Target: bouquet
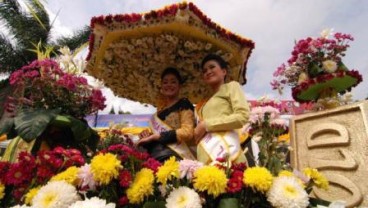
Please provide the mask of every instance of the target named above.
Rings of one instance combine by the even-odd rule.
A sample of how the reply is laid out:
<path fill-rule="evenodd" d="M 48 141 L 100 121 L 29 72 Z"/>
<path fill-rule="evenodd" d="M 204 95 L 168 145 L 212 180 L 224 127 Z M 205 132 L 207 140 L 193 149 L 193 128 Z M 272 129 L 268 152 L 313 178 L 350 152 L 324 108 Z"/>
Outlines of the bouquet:
<path fill-rule="evenodd" d="M 326 30 L 322 32 L 321 37 L 315 38 L 310 37 L 297 41 L 291 54 L 292 54 L 288 61 L 277 68 L 273 75 L 275 78 L 271 83 L 273 89 L 277 90 L 281 93 L 285 85 L 292 86 L 292 95 L 294 99 L 300 102 L 316 101 L 320 98 L 329 97 L 336 97 L 338 93 L 342 94 L 354 87 L 362 81 L 362 76 L 355 70 L 349 70 L 344 64 L 342 60 L 345 55 L 348 48 L 350 47 L 349 42 L 355 39 L 349 34 L 338 33 L 331 34 L 331 30 Z"/>
<path fill-rule="evenodd" d="M 37 60 L 26 66 L 14 72 L 10 76 L 10 85 L 14 87 L 13 97 L 9 98 L 9 102 L 17 106 L 14 112 L 6 114 L 0 121 L 0 135 L 7 134 L 9 139 L 16 138 L 20 138 L 28 143 L 37 140 L 41 140 L 52 148 L 59 146 L 78 148 L 85 153 L 96 148 L 98 136 L 88 125 L 84 118 L 87 115 L 94 113 L 105 108 L 105 98 L 102 94 L 101 90 L 94 88 L 88 84 L 86 78 L 75 74 L 64 72 L 56 61 L 48 59 Z M 13 139 L 11 146 L 18 148 L 19 143 Z M 11 159 L 16 159 L 16 156 Z"/>
<path fill-rule="evenodd" d="M 105 108 L 105 99 L 100 90 L 94 89 L 88 84 L 86 78 L 73 74 L 63 72 L 58 63 L 50 59 L 46 59 L 41 61 L 36 60 L 29 65 L 25 66 L 11 74 L 10 79 L 10 84 L 16 87 L 19 94 L 17 98 L 17 101 L 21 107 L 28 108 L 59 109 L 61 114 L 66 114 L 78 118 L 83 118 L 87 115 L 94 113 Z"/>

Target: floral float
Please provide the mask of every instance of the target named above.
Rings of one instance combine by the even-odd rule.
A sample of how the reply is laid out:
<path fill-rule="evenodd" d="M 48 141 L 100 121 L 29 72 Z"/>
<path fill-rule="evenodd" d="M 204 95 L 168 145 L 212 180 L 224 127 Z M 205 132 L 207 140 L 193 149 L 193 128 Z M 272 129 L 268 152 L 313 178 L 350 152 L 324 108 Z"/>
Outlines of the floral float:
<path fill-rule="evenodd" d="M 254 45 L 252 41 L 236 35 L 230 32 L 213 22 L 192 3 L 179 3 L 157 10 L 142 14 L 107 15 L 92 18 L 91 23 L 92 32 L 90 39 L 87 72 L 101 80 L 117 94 L 126 98 L 144 103 L 155 104 L 159 85 L 160 75 L 165 68 L 170 66 L 178 68 L 186 81 L 182 89 L 183 96 L 188 97 L 194 104 L 207 95 L 209 89 L 202 83 L 197 81 L 201 79 L 200 72 L 200 63 L 203 57 L 209 53 L 216 53 L 222 56 L 230 64 L 229 80 L 236 80 L 243 84 L 246 82 L 246 64 Z"/>
<path fill-rule="evenodd" d="M 342 58 L 344 57 L 349 46 L 349 41 L 355 40 L 350 34 L 334 33 L 331 38 L 330 30 L 325 30 L 321 35 L 321 37 L 315 38 L 310 37 L 297 41 L 292 52 L 292 56 L 286 64 L 282 64 L 274 73 L 275 80 L 271 82 L 272 88 L 281 91 L 286 84 L 292 87 L 292 95 L 295 100 L 300 102 L 319 101 L 326 108 L 334 107 L 339 104 L 333 100 L 331 103 L 325 102 L 324 98 L 337 98 L 338 94 L 342 95 L 356 86 L 362 81 L 362 77 L 357 70 L 349 70 L 344 64 Z"/>
<path fill-rule="evenodd" d="M 165 207 L 170 208 L 213 208 L 270 207 L 287 208 L 291 207 L 302 208 L 315 206 L 316 200 L 309 197 L 308 194 L 312 187 L 327 189 L 328 183 L 325 177 L 315 169 L 306 168 L 300 172 L 289 167 L 284 160 L 281 164 L 281 169 L 270 168 L 266 165 L 247 167 L 244 163 L 229 165 L 227 158 L 218 158 L 216 164 L 207 166 L 197 161 L 189 160 L 176 161 L 174 157 L 161 164 L 146 153 L 135 147 L 129 137 L 123 135 L 120 129 L 111 130 L 106 133 L 106 140 L 102 140 L 97 152 L 84 158 L 78 150 L 59 147 L 46 151 L 40 151 L 36 156 L 23 152 L 19 155 L 18 162 L 13 163 L 5 162 L 0 162 L 0 206 L 4 207 L 71 208 L 78 207 L 121 208 L 150 207 L 161 208 Z M 107 138 L 117 137 L 118 134 L 122 140 L 112 140 Z M 24 166 L 30 167 L 25 170 Z"/>

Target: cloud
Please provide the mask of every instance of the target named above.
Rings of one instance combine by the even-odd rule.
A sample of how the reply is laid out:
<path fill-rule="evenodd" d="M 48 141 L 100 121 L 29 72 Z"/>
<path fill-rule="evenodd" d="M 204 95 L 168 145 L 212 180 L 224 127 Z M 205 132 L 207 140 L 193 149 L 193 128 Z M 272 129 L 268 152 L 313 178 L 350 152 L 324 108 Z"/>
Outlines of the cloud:
<path fill-rule="evenodd" d="M 211 19 L 232 31 L 255 40 L 256 47 L 249 61 L 248 68 L 248 82 L 244 89 L 249 98 L 256 98 L 266 94 L 271 96 L 278 97 L 277 92 L 271 90 L 269 83 L 272 78 L 272 73 L 278 66 L 289 58 L 295 40 L 311 36 L 318 36 L 321 30 L 328 28 L 333 28 L 337 31 L 351 33 L 356 39 L 351 45 L 344 62 L 348 67 L 357 69 L 363 74 L 363 78 L 368 77 L 368 43 L 368 29 L 365 25 L 368 18 L 368 2 L 357 0 L 346 1 L 342 0 L 284 0 L 280 1 L 274 0 L 210 0 L 194 0 L 193 2 Z M 88 24 L 92 16 L 123 13 L 143 12 L 159 8 L 171 3 L 180 1 L 160 0 L 129 0 L 119 1 L 107 0 L 103 1 L 97 0 L 87 0 L 71 1 L 67 3 L 56 0 L 48 0 L 48 8 L 55 13 L 61 8 L 59 17 L 61 25 L 72 29 L 76 29 Z M 352 92 L 357 100 L 368 96 L 366 90 L 368 86 L 368 82 L 364 82 Z M 279 98 L 291 99 L 290 89 Z"/>

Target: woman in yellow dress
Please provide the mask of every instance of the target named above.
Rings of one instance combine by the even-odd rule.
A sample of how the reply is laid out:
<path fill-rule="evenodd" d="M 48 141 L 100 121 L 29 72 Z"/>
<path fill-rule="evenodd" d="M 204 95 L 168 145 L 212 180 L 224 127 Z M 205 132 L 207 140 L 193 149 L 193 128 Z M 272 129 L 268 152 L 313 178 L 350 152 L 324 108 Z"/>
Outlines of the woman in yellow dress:
<path fill-rule="evenodd" d="M 219 56 L 214 54 L 210 54 L 204 58 L 201 65 L 203 78 L 204 82 L 212 89 L 212 96 L 202 102 L 197 104 L 196 110 L 199 120 L 194 132 L 194 136 L 197 143 L 197 159 L 206 164 L 214 162 L 219 158 L 227 158 L 233 162 L 246 162 L 246 158 L 240 146 L 240 141 L 238 133 L 238 129 L 242 128 L 244 124 L 248 121 L 249 113 L 249 106 L 239 83 L 234 81 L 225 84 L 225 80 L 228 69 L 227 63 Z"/>
<path fill-rule="evenodd" d="M 196 159 L 188 147 L 187 143 L 193 143 L 194 119 L 194 108 L 188 99 L 179 97 L 180 87 L 183 81 L 178 71 L 174 68 L 166 68 L 161 76 L 161 95 L 157 105 L 157 113 L 153 115 L 150 121 L 150 131 L 143 131 L 140 135 L 140 139 L 136 145 L 141 145 L 146 148 L 149 154 L 156 159 L 162 162 L 174 155 L 179 159 Z"/>

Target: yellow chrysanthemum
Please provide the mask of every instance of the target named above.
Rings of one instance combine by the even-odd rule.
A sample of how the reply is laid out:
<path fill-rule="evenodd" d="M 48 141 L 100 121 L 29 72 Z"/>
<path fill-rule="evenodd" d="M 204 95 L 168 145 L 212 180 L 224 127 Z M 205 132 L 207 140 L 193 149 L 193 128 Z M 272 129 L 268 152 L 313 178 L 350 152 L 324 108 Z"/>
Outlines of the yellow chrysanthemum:
<path fill-rule="evenodd" d="M 283 134 L 278 137 L 278 141 L 281 142 L 289 142 L 290 140 L 290 135 L 288 132 L 287 134 Z"/>
<path fill-rule="evenodd" d="M 153 194 L 154 189 L 153 188 L 154 178 L 154 174 L 152 170 L 145 168 L 143 168 L 137 173 L 133 182 L 126 192 L 129 202 L 133 204 L 139 204 L 143 202 L 145 198 Z"/>
<path fill-rule="evenodd" d="M 0 200 L 4 198 L 5 194 L 5 185 L 1 183 L 0 184 Z"/>
<path fill-rule="evenodd" d="M 295 175 L 290 171 L 284 170 L 283 170 L 279 172 L 278 176 L 280 177 L 281 176 L 285 176 L 290 177 Z"/>
<path fill-rule="evenodd" d="M 175 178 L 179 178 L 180 174 L 179 169 L 179 162 L 176 161 L 175 157 L 170 157 L 170 159 L 166 161 L 165 162 L 158 170 L 156 174 L 157 180 L 159 182 L 163 184 L 164 185 L 166 185 L 167 181 L 169 181 Z"/>
<path fill-rule="evenodd" d="M 327 190 L 329 186 L 329 183 L 326 177 L 322 174 L 316 169 L 310 168 L 305 168 L 303 171 L 303 172 L 307 177 L 311 178 L 312 181 L 313 179 L 313 183 L 319 188 Z"/>
<path fill-rule="evenodd" d="M 250 168 L 247 168 L 244 172 L 243 183 L 247 186 L 251 187 L 253 190 L 258 191 L 263 193 L 267 192 L 270 188 L 272 184 L 273 180 L 273 177 L 269 170 L 263 167 L 254 167 Z"/>
<path fill-rule="evenodd" d="M 118 177 L 119 173 L 119 169 L 122 167 L 121 162 L 117 157 L 116 155 L 109 153 L 105 153 L 107 154 L 100 154 L 92 158 L 91 163 L 91 171 L 93 175 L 94 180 L 99 183 L 103 185 L 105 185 L 109 184 L 111 180 Z"/>
<path fill-rule="evenodd" d="M 193 186 L 196 190 L 204 192 L 206 191 L 209 195 L 213 195 L 215 197 L 219 196 L 221 194 L 226 192 L 226 189 L 228 180 L 226 176 L 225 172 L 214 166 L 203 166 L 195 171 L 194 176 L 194 182 Z"/>
<path fill-rule="evenodd" d="M 79 168 L 75 166 L 72 166 L 70 167 L 64 171 L 54 176 L 49 180 L 52 181 L 61 181 L 63 180 L 72 185 L 77 186 L 79 182 L 78 178 L 78 174 Z"/>
<path fill-rule="evenodd" d="M 38 187 L 30 189 L 26 195 L 25 196 L 25 204 L 30 205 L 32 205 L 32 201 L 35 195 L 37 194 L 41 187 Z"/>

